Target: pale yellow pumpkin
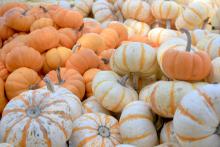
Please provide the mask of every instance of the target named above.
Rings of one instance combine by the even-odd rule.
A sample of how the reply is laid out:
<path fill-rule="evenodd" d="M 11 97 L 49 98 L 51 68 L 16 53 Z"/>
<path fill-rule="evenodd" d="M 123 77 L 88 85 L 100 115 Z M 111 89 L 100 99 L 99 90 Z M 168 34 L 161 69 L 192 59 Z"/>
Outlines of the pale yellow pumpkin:
<path fill-rule="evenodd" d="M 126 80 L 129 78 L 125 76 L 125 77 L 122 78 L 114 72 L 112 71 L 99 71 L 94 78 L 92 83 L 92 87 L 93 93 L 94 95 L 103 107 L 111 111 L 116 112 L 121 112 L 124 107 L 129 103 L 133 101 L 138 99 L 138 95 L 136 92 L 130 85 L 126 84 Z"/>
<path fill-rule="evenodd" d="M 149 106 L 145 102 L 141 101 L 136 101 L 129 103 L 123 110 L 119 121 L 120 129 L 120 133 L 122 137 L 123 143 L 125 143 L 135 145 L 139 147 L 146 147 L 146 144 L 148 147 L 152 147 L 156 145 L 157 145 L 158 141 L 156 130 L 153 124 L 153 115 Z"/>
<path fill-rule="evenodd" d="M 161 145 L 163 143 L 174 143 L 178 144 L 178 141 L 175 134 L 173 125 L 173 121 L 168 121 L 170 122 L 165 123 L 160 133 L 160 141 Z"/>
<path fill-rule="evenodd" d="M 73 11 L 74 10 L 75 10 L 81 13 L 84 17 L 88 16 L 92 9 L 93 1 L 95 0 L 75 0 L 74 3 Z"/>
<path fill-rule="evenodd" d="M 102 147 L 100 146 L 108 147 L 112 147 L 117 145 L 118 144 L 122 143 L 122 140 L 119 131 L 119 125 L 117 120 L 113 117 L 112 116 L 101 113 L 88 113 L 84 114 L 74 121 L 73 125 L 72 134 L 69 142 L 70 146 L 75 147 Z"/>
<path fill-rule="evenodd" d="M 109 115 L 110 115 L 110 111 L 109 111 L 102 106 L 96 98 L 97 97 L 92 96 L 90 97 L 89 97 L 85 100 L 82 102 L 83 106 L 83 109 L 84 113 L 103 113 Z"/>

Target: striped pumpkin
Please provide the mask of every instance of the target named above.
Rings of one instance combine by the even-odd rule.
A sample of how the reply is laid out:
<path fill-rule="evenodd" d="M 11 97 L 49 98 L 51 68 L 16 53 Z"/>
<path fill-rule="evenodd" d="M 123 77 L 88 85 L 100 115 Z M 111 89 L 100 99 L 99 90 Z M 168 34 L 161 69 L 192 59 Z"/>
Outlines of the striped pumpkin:
<path fill-rule="evenodd" d="M 126 106 L 123 110 L 119 121 L 120 129 L 120 133 L 122 137 L 123 143 L 125 143 L 135 145 L 139 147 L 146 147 L 146 145 L 149 147 L 153 147 L 153 146 L 157 145 L 158 141 L 156 130 L 153 124 L 153 116 L 151 112 L 150 107 L 145 102 L 141 101 L 134 101 Z"/>
<path fill-rule="evenodd" d="M 184 96 L 176 111 L 173 121 L 174 126 L 174 130 L 176 134 L 178 140 L 181 146 L 194 147 L 220 147 L 220 141 L 219 137 L 220 133 L 220 118 L 219 120 L 220 112 L 220 84 L 209 84 L 194 91 Z"/>
<path fill-rule="evenodd" d="M 151 10 L 153 15 L 156 19 L 165 20 L 172 20 L 176 19 L 181 11 L 181 6 L 180 6 L 174 1 L 158 0 L 154 0 L 152 4 L 151 5 Z"/>
<path fill-rule="evenodd" d="M 92 10 L 93 14 L 95 19 L 101 23 L 108 21 L 118 20 L 117 19 L 115 15 L 114 17 L 114 11 L 113 13 L 114 8 L 112 4 L 111 4 L 106 1 L 97 1 L 93 3 Z"/>
<path fill-rule="evenodd" d="M 98 21 L 92 18 L 87 17 L 83 19 L 84 25 L 82 30 L 83 34 L 90 33 L 95 33 L 99 34 L 102 30 L 101 25 Z"/>
<path fill-rule="evenodd" d="M 14 147 L 14 145 L 6 143 L 0 143 L 0 147 Z"/>
<path fill-rule="evenodd" d="M 133 101 L 138 99 L 138 95 L 135 90 L 130 87 L 130 86 L 126 84 L 127 77 L 126 76 L 122 78 L 114 72 L 112 71 L 101 71 L 97 73 L 93 80 L 92 84 L 92 88 L 94 96 L 95 96 L 103 107 L 111 111 L 116 112 L 121 112 L 124 107 L 129 103 Z"/>
<path fill-rule="evenodd" d="M 155 29 L 151 29 L 148 34 L 148 38 L 150 42 L 151 41 L 154 44 L 158 46 L 159 46 L 166 41 L 172 38 L 177 37 L 178 37 L 180 33 L 177 31 L 169 29 L 159 28 L 153 28 Z"/>
<path fill-rule="evenodd" d="M 105 114 L 99 113 L 86 113 L 74 121 L 72 135 L 70 139 L 70 146 L 75 147 L 102 147 L 100 146 L 107 147 L 112 147 L 117 145 L 118 144 L 122 143 L 121 137 L 119 131 L 119 125 L 117 120 L 113 117 Z"/>
<path fill-rule="evenodd" d="M 100 70 L 96 68 L 92 68 L 88 70 L 83 74 L 83 78 L 85 82 L 86 93 L 86 97 L 92 96 L 93 95 L 92 88 L 92 81 L 95 76 Z"/>
<path fill-rule="evenodd" d="M 149 76 L 153 74 L 157 71 L 156 51 L 156 50 L 150 46 L 144 43 L 134 42 L 127 42 L 129 43 L 125 43 L 118 47 L 117 49 L 111 58 L 110 62 L 111 66 L 112 69 L 120 74 L 138 73 L 138 76 Z"/>
<path fill-rule="evenodd" d="M 136 34 L 135 35 L 147 36 L 147 35 L 150 30 L 150 26 L 146 23 L 142 22 L 132 19 L 128 19 L 124 22 L 124 26 L 125 25 L 131 29 L 132 29 L 134 33 L 132 33 L 132 35 Z M 129 29 L 128 30 L 129 32 Z"/>
<path fill-rule="evenodd" d="M 115 17 L 116 15 L 118 19 L 121 23 L 122 22 L 124 21 L 124 17 L 122 13 L 122 7 L 124 3 L 126 0 L 116 0 L 114 4 L 115 12 Z"/>
<path fill-rule="evenodd" d="M 211 58 L 212 59 L 213 59 L 220 56 L 220 35 L 211 35 L 207 36 L 200 40 L 197 44 L 197 48 L 200 48 L 198 49 L 203 50 L 207 52 Z"/>
<path fill-rule="evenodd" d="M 189 4 L 186 8 L 178 17 L 175 24 L 177 29 L 184 28 L 191 30 L 199 28 L 202 28 L 203 23 L 204 25 L 204 21 L 209 15 L 209 9 L 210 7 L 206 3 L 197 1 L 198 2 L 193 2 Z"/>
<path fill-rule="evenodd" d="M 177 143 L 178 145 L 178 141 L 175 134 L 173 126 L 173 121 L 170 121 L 165 124 L 164 125 L 161 131 L 160 136 L 160 141 L 161 145 L 163 143 Z"/>
<path fill-rule="evenodd" d="M 190 92 L 194 89 L 201 86 L 205 85 L 206 83 L 191 84 L 187 82 L 179 81 L 159 81 L 155 83 L 147 86 L 142 89 L 139 95 L 139 99 L 148 103 L 151 107 L 154 112 L 159 115 L 164 117 L 171 118 L 173 117 L 177 107 L 181 100 L 184 95 Z"/>
<path fill-rule="evenodd" d="M 212 60 L 212 69 L 208 77 L 208 82 L 212 83 L 216 82 L 220 83 L 220 57 L 218 57 Z"/>
<path fill-rule="evenodd" d="M 9 143 L 13 142 L 14 146 L 26 147 L 27 146 L 47 146 L 45 147 L 53 146 L 57 146 L 62 147 L 66 146 L 66 142 L 70 137 L 72 132 L 73 124 L 73 120 L 78 117 L 82 114 L 82 108 L 80 100 L 68 90 L 64 88 L 58 86 L 54 86 L 48 83 L 48 88 L 46 87 L 40 89 L 27 91 L 23 93 L 16 97 L 7 104 L 5 108 L 3 113 L 2 118 L 0 125 L 0 130 L 1 142 L 5 142 Z"/>
<path fill-rule="evenodd" d="M 120 145 L 116 145 L 116 147 L 136 147 L 136 146 L 128 144 L 118 144 Z"/>
<path fill-rule="evenodd" d="M 123 16 L 127 19 L 133 19 L 143 22 L 148 23 L 152 23 L 152 15 L 150 10 L 150 6 L 147 2 L 140 0 L 127 0 L 123 3 L 122 8 L 122 12 Z"/>
<path fill-rule="evenodd" d="M 75 10 L 81 13 L 84 17 L 88 16 L 92 9 L 93 1 L 94 0 L 75 0 L 74 3 L 73 11 L 74 10 Z"/>
<path fill-rule="evenodd" d="M 97 99 L 93 96 L 89 97 L 85 100 L 84 100 L 82 104 L 83 104 L 83 109 L 84 113 L 103 113 L 109 115 L 110 115 L 110 111 L 109 111 L 102 106 Z"/>

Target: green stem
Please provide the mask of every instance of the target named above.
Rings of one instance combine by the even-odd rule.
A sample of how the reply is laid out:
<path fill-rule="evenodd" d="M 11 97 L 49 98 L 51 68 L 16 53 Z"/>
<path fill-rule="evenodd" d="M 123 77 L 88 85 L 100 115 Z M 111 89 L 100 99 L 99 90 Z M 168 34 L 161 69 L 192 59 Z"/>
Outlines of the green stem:
<path fill-rule="evenodd" d="M 53 93 L 55 92 L 54 87 L 49 77 L 47 76 L 46 75 L 43 79 L 43 80 L 46 84 L 48 90 Z"/>
<path fill-rule="evenodd" d="M 186 51 L 190 52 L 191 50 L 191 41 L 192 43 L 191 38 L 190 32 L 186 29 L 185 28 L 181 28 L 180 31 L 186 34 L 187 38 L 187 42 Z"/>

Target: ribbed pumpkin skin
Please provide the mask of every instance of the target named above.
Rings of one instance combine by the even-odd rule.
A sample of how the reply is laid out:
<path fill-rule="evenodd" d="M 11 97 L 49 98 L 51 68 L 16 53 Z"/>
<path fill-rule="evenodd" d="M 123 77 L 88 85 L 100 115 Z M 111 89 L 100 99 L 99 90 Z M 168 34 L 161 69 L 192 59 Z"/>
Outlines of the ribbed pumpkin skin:
<path fill-rule="evenodd" d="M 80 73 L 77 71 L 73 69 L 61 68 L 60 67 L 60 71 L 61 79 L 64 80 L 63 83 L 60 84 L 60 86 L 65 88 L 72 92 L 74 94 L 81 100 L 83 97 L 85 93 L 85 85 L 84 80 Z M 51 80 L 54 83 L 58 83 L 57 73 L 54 69 L 47 74 L 47 75 Z M 44 86 L 46 84 L 42 81 L 41 80 L 40 86 Z"/>
<path fill-rule="evenodd" d="M 128 144 L 118 144 L 120 145 L 116 145 L 116 147 L 136 147 L 136 146 Z"/>
<path fill-rule="evenodd" d="M 127 19 L 124 23 L 124 25 L 130 28 L 132 28 L 130 29 L 134 32 L 129 36 L 136 35 L 147 36 L 148 33 L 150 29 L 150 26 L 146 23 L 142 22 L 132 19 Z M 128 30 L 127 30 L 128 32 L 130 31 Z"/>
<path fill-rule="evenodd" d="M 0 37 L 2 40 L 6 40 L 7 39 L 15 33 L 14 30 L 9 27 L 5 24 L 5 18 L 4 17 L 0 17 L 0 33 L 1 31 Z"/>
<path fill-rule="evenodd" d="M 6 67 L 5 68 L 5 64 L 0 60 L 0 77 L 2 80 L 6 80 L 7 76 L 8 78 L 9 73 Z"/>
<path fill-rule="evenodd" d="M 57 30 L 53 27 L 45 27 L 41 29 L 38 29 L 32 32 L 28 35 L 27 44 L 29 46 L 33 48 L 41 53 L 47 50 L 58 46 L 59 42 L 59 35 Z M 40 37 L 43 36 L 45 37 Z"/>
<path fill-rule="evenodd" d="M 179 14 L 181 10 L 181 6 L 179 6 L 176 2 L 172 1 L 156 0 L 154 0 L 151 6 L 151 11 L 154 17 L 158 19 L 163 19 L 167 20 L 170 19 L 168 20 L 176 19 Z"/>
<path fill-rule="evenodd" d="M 107 147 L 111 147 L 116 145 L 122 143 L 121 137 L 119 131 L 119 127 L 118 122 L 114 117 L 100 113 L 87 113 L 85 114 L 84 114 L 74 121 L 73 126 L 73 130 L 72 135 L 70 139 L 70 146 L 79 147 L 84 147 L 91 146 L 97 147 L 102 146 Z M 101 132 L 101 128 L 102 128 L 107 132 Z"/>
<path fill-rule="evenodd" d="M 78 52 L 71 55 L 66 62 L 65 67 L 70 68 L 72 68 L 78 71 L 83 75 L 85 72 L 86 71 L 91 68 L 97 68 L 99 64 L 99 59 L 97 55 L 96 56 L 95 52 L 89 49 L 83 49 Z"/>
<path fill-rule="evenodd" d="M 102 30 L 101 25 L 98 21 L 92 18 L 85 18 L 83 19 L 84 25 L 82 31 L 83 34 L 90 33 L 95 33 L 99 34 Z"/>
<path fill-rule="evenodd" d="M 41 54 L 39 52 L 34 49 L 30 47 L 24 46 L 20 47 L 17 47 L 13 48 L 13 50 L 8 53 L 6 57 L 5 64 L 6 64 L 6 68 L 11 72 L 21 67 L 25 67 L 30 68 L 36 71 L 39 71 L 41 68 L 43 64 L 43 60 Z"/>
<path fill-rule="evenodd" d="M 11 99 L 23 92 L 28 90 L 32 87 L 30 86 L 37 86 L 41 79 L 40 78 L 36 71 L 33 70 L 25 67 L 21 67 L 10 74 L 7 79 L 5 83 L 5 88 L 6 94 L 8 99 Z"/>
<path fill-rule="evenodd" d="M 83 78 L 85 82 L 86 92 L 86 96 L 88 97 L 93 95 L 92 87 L 92 83 L 93 79 L 98 72 L 100 71 L 102 71 L 96 68 L 92 68 L 88 70 L 83 74 Z"/>
<path fill-rule="evenodd" d="M 111 58 L 111 67 L 113 71 L 117 71 L 116 72 L 121 74 L 136 73 L 140 74 L 140 76 L 146 76 L 151 75 L 155 72 L 156 72 L 157 61 L 156 60 L 156 50 L 150 46 L 144 43 L 134 42 L 129 42 L 124 44 L 123 44 L 117 48 L 115 52 Z"/>
<path fill-rule="evenodd" d="M 190 3 L 182 13 L 178 16 L 176 20 L 175 25 L 177 29 L 184 28 L 191 30 L 198 28 L 201 28 L 205 19 L 208 17 L 209 13 L 209 8 L 207 4 L 203 2 L 196 1 L 191 3 Z"/>
<path fill-rule="evenodd" d="M 6 106 L 7 102 L 8 102 L 6 97 L 5 96 L 4 86 L 4 82 L 0 77 L 0 105 L 1 103 L 0 108 L 0 113 L 2 114 L 3 111 L 5 106 Z"/>
<path fill-rule="evenodd" d="M 35 21 L 34 22 L 31 26 L 30 29 L 31 32 L 37 29 L 40 29 L 44 27 L 53 26 L 51 27 L 55 26 L 55 25 L 52 19 L 50 18 L 41 18 Z"/>
<path fill-rule="evenodd" d="M 142 89 L 139 95 L 139 99 L 144 101 L 148 103 L 156 114 L 157 114 L 164 117 L 172 118 L 174 115 L 177 107 L 184 95 L 185 95 L 193 90 L 198 87 L 205 85 L 206 83 L 191 84 L 191 83 L 180 81 L 159 81 L 157 82 L 147 86 Z"/>
<path fill-rule="evenodd" d="M 88 15 L 91 11 L 92 10 L 93 0 L 76 0 L 75 2 L 74 0 L 74 5 L 73 10 L 75 10 L 81 13 L 84 17 L 87 16 L 88 16 Z"/>
<path fill-rule="evenodd" d="M 157 133 L 152 121 L 153 121 L 153 116 L 151 112 L 150 107 L 145 102 L 141 101 L 135 101 L 130 103 L 123 109 L 119 122 L 120 127 L 120 132 L 122 137 L 123 143 L 126 143 L 138 146 L 139 147 L 145 147 L 147 143 L 148 147 L 154 147 L 158 142 Z"/>
<path fill-rule="evenodd" d="M 104 70 L 111 70 L 110 63 L 110 59 L 112 55 L 113 55 L 116 50 L 114 49 L 110 49 L 102 51 L 99 55 L 100 62 L 99 67 L 99 69 Z"/>
<path fill-rule="evenodd" d="M 72 124 L 74 119 L 78 117 L 82 114 L 82 109 L 81 104 L 79 100 L 76 96 L 72 95 L 71 92 L 62 87 L 54 86 L 55 92 L 50 92 L 46 87 L 32 91 L 27 91 L 23 93 L 14 99 L 9 102 L 4 110 L 3 115 L 0 126 L 1 142 L 12 142 L 16 146 L 21 146 L 23 147 L 36 145 L 37 146 L 55 146 L 64 147 L 66 146 L 66 142 L 70 137 L 72 130 L 73 125 Z M 30 110 L 35 108 L 35 113 Z"/>
<path fill-rule="evenodd" d="M 122 11 L 123 15 L 126 19 L 133 19 L 147 23 L 149 22 L 149 20 L 151 17 L 150 5 L 148 3 L 141 0 L 127 0 L 123 3 L 122 7 Z"/>
<path fill-rule="evenodd" d="M 108 28 L 112 28 L 113 29 L 118 33 L 119 37 L 119 42 L 120 42 L 124 41 L 128 39 L 128 33 L 126 28 L 124 24 L 117 21 L 113 21 L 109 23 Z"/>
<path fill-rule="evenodd" d="M 94 96 L 91 96 L 89 97 L 85 100 L 82 102 L 83 106 L 83 109 L 84 113 L 103 113 L 109 115 L 110 115 L 110 111 L 109 111 L 102 106 Z"/>
<path fill-rule="evenodd" d="M 111 71 L 102 71 L 98 72 L 93 80 L 92 85 L 93 94 L 103 106 L 104 107 L 109 110 L 115 112 L 121 112 L 124 107 L 129 103 L 133 101 L 138 99 L 138 96 L 135 90 L 130 87 L 132 86 L 127 85 L 123 85 L 118 82 L 121 78 L 120 76 L 119 76 L 115 73 Z"/>
<path fill-rule="evenodd" d="M 174 124 L 174 130 L 176 134 L 178 140 L 181 146 L 194 147 L 208 147 L 206 146 L 215 147 L 219 147 L 220 145 L 219 134 L 219 124 L 220 108 L 219 110 L 220 102 L 220 85 L 218 84 L 210 84 L 208 85 L 200 88 L 184 96 L 175 113 L 173 122 Z"/>
<path fill-rule="evenodd" d="M 111 28 L 105 28 L 105 30 L 104 28 L 100 34 L 100 37 L 103 38 L 104 41 L 107 48 L 107 49 L 116 48 L 118 45 L 120 41 L 119 35 L 116 30 L 115 30 Z"/>
<path fill-rule="evenodd" d="M 218 57 L 212 60 L 212 69 L 208 77 L 208 82 L 212 83 L 216 82 L 220 82 L 220 57 Z"/>
<path fill-rule="evenodd" d="M 161 145 L 163 143 L 177 143 L 178 145 L 178 141 L 175 134 L 173 125 L 173 121 L 168 121 L 170 122 L 165 123 L 161 131 L 160 136 L 160 141 Z"/>
<path fill-rule="evenodd" d="M 9 2 L 7 3 L 3 4 L 5 5 L 1 5 L 0 12 L 0 16 L 3 16 L 5 12 L 6 12 L 10 9 L 14 8 L 15 7 L 19 7 L 25 9 L 29 8 L 28 7 L 25 3 L 15 2 Z"/>

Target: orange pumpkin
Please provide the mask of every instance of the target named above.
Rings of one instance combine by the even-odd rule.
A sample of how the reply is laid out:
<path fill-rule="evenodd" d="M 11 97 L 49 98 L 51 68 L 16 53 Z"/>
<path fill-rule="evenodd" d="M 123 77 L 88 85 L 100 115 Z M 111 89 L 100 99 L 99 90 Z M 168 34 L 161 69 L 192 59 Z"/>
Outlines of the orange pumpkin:
<path fill-rule="evenodd" d="M 2 39 L 0 37 L 0 49 L 2 47 L 3 43 Z"/>
<path fill-rule="evenodd" d="M 186 51 L 181 50 L 177 49 L 169 49 L 163 53 L 162 63 L 161 67 L 163 71 L 169 78 L 177 80 L 196 81 L 202 80 L 203 79 L 207 77 L 211 70 L 211 60 L 209 56 L 206 52 L 202 51 L 191 51 L 191 39 L 190 34 L 187 30 L 183 29 L 182 30 L 187 34 L 188 40 L 186 50 Z"/>
<path fill-rule="evenodd" d="M 3 16 L 5 12 L 6 12 L 11 9 L 15 7 L 19 7 L 25 9 L 29 8 L 28 7 L 27 4 L 18 2 L 9 2 L 7 3 L 6 3 L 0 7 L 0 16 Z"/>
<path fill-rule="evenodd" d="M 72 29 L 73 28 L 62 28 L 58 30 L 59 34 L 59 38 L 60 40 L 59 42 L 60 46 L 63 46 L 68 48 L 72 48 L 78 39 L 80 37 L 82 33 L 80 31 Z"/>
<path fill-rule="evenodd" d="M 112 48 L 116 48 L 118 46 L 119 42 L 120 42 L 118 33 L 114 29 L 108 28 L 104 28 L 106 29 L 103 29 L 101 33 L 100 34 L 100 35 L 103 39 L 107 48 L 109 49 Z"/>
<path fill-rule="evenodd" d="M 72 10 L 64 9 L 65 8 L 61 8 L 57 9 L 53 16 L 53 19 L 56 24 L 61 27 L 66 28 L 64 27 L 78 29 L 83 25 L 83 16 L 80 12 Z"/>
<path fill-rule="evenodd" d="M 102 51 L 99 55 L 100 63 L 98 68 L 102 70 L 111 70 L 110 63 L 110 59 L 113 54 L 115 51 L 115 49 L 110 49 Z"/>
<path fill-rule="evenodd" d="M 85 82 L 86 90 L 86 97 L 89 97 L 93 95 L 92 88 L 92 81 L 96 74 L 96 73 L 100 71 L 101 70 L 96 68 L 92 68 L 88 70 L 83 74 L 83 78 Z"/>
<path fill-rule="evenodd" d="M 32 69 L 36 71 L 39 71 L 41 68 L 43 64 L 43 61 L 41 56 L 40 53 L 33 49 L 33 48 L 25 46 L 20 46 L 22 47 L 16 47 L 11 51 L 7 54 L 5 62 L 6 64 L 7 69 L 11 72 L 21 67 L 27 67 Z"/>
<path fill-rule="evenodd" d="M 0 77 L 0 105 L 1 103 L 0 108 L 0 113 L 2 113 L 5 106 L 6 106 L 7 102 L 7 100 L 5 96 L 4 87 L 4 82 Z"/>
<path fill-rule="evenodd" d="M 4 80 L 6 80 L 7 76 L 8 78 L 9 73 L 6 67 L 5 68 L 5 64 L 0 60 L 0 78 Z"/>
<path fill-rule="evenodd" d="M 36 19 L 45 18 L 50 18 L 50 14 L 49 14 L 47 9 L 41 5 L 33 7 L 29 10 L 28 11 L 27 13 L 33 15 Z"/>
<path fill-rule="evenodd" d="M 124 43 L 128 41 L 129 43 L 129 41 L 132 42 L 140 42 L 145 43 L 153 47 L 158 47 L 158 44 L 155 44 L 151 42 L 147 36 L 135 35 L 133 35 L 129 37 L 127 41 L 124 41 L 121 43 L 125 42 Z"/>
<path fill-rule="evenodd" d="M 82 30 L 83 34 L 90 33 L 95 33 L 99 34 L 102 30 L 101 25 L 99 22 L 94 19 L 90 18 L 85 18 L 83 19 L 84 25 Z"/>
<path fill-rule="evenodd" d="M 54 70 L 58 68 L 59 67 L 64 67 L 65 65 L 65 63 L 70 56 L 71 56 L 72 52 L 70 49 L 63 47 L 57 47 L 59 48 L 54 48 L 49 50 L 43 55 L 44 59 L 43 69 L 43 73 L 47 73 L 51 70 Z"/>
<path fill-rule="evenodd" d="M 45 28 L 34 30 L 36 31 L 31 32 L 28 36 L 27 41 L 27 45 L 35 49 L 41 53 L 47 50 L 58 46 L 59 42 L 59 35 L 57 30 L 53 27 L 45 27 Z"/>
<path fill-rule="evenodd" d="M 92 49 L 96 54 L 100 54 L 101 52 L 102 51 L 106 49 L 105 41 L 104 40 L 99 34 L 93 33 L 86 33 L 88 34 L 84 34 L 78 39 L 77 44 L 78 45 L 80 45 L 79 49 L 78 47 L 76 51 L 83 49 Z"/>
<path fill-rule="evenodd" d="M 24 32 L 18 32 L 20 33 L 16 33 L 14 34 L 6 40 L 4 41 L 4 45 L 5 45 L 10 42 L 12 41 L 16 41 L 26 43 L 27 38 L 28 34 Z"/>
<path fill-rule="evenodd" d="M 7 98 L 11 99 L 23 92 L 31 89 L 35 89 L 38 88 L 38 84 L 40 81 L 41 80 L 39 76 L 36 71 L 33 70 L 25 67 L 21 67 L 10 74 L 7 79 L 5 83 L 5 89 L 7 97 Z"/>
<path fill-rule="evenodd" d="M 96 56 L 95 52 L 89 49 L 83 49 L 85 50 L 80 50 L 80 51 L 71 55 L 66 62 L 65 66 L 68 68 L 72 68 L 78 71 L 82 74 L 86 73 L 84 72 L 91 68 L 95 68 L 99 66 L 99 59 L 97 55 Z"/>
<path fill-rule="evenodd" d="M 13 8 L 6 12 L 4 16 L 5 16 L 5 21 L 7 26 L 14 29 L 18 31 L 22 31 L 27 32 L 29 31 L 32 24 L 35 20 L 35 17 L 32 15 L 27 13 L 27 10 L 20 8 Z"/>
<path fill-rule="evenodd" d="M 0 37 L 2 40 L 6 40 L 7 39 L 15 33 L 14 30 L 9 27 L 5 24 L 5 18 L 4 17 L 0 17 L 0 30 L 1 34 L 0 32 Z"/>
<path fill-rule="evenodd" d="M 77 71 L 73 69 L 61 68 L 60 69 L 58 68 L 59 69 L 55 71 L 55 70 L 50 71 L 47 75 L 51 80 L 54 83 L 59 83 L 57 84 L 69 90 L 74 94 L 79 97 L 80 100 L 82 100 L 85 93 L 85 85 L 84 80 L 81 74 Z M 41 81 L 40 86 L 45 86 L 45 82 L 43 81 Z"/>
<path fill-rule="evenodd" d="M 119 42 L 120 42 L 124 41 L 128 39 L 128 33 L 127 29 L 124 24 L 117 21 L 113 21 L 109 23 L 108 28 L 112 28 L 113 29 L 118 33 L 119 37 Z"/>
<path fill-rule="evenodd" d="M 55 25 L 52 19 L 50 18 L 42 18 L 38 19 L 31 25 L 30 30 L 31 32 L 37 29 L 39 29 L 50 26 L 55 26 Z"/>

